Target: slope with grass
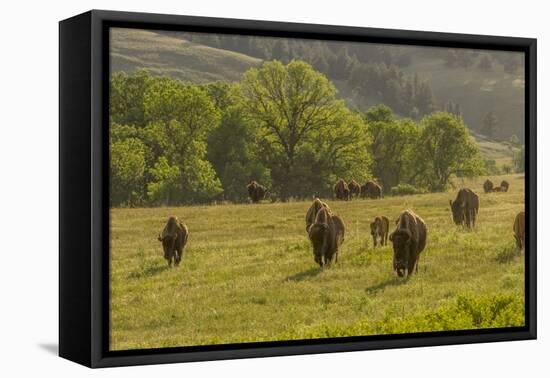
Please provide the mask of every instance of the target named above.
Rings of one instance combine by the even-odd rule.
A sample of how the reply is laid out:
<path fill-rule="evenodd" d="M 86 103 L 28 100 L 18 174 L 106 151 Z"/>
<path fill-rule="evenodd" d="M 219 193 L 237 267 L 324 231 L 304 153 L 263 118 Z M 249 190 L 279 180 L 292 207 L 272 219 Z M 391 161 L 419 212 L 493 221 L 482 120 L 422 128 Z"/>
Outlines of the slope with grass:
<path fill-rule="evenodd" d="M 110 35 L 111 51 L 111 68 L 112 72 L 122 71 L 130 73 L 138 69 L 143 68 L 156 75 L 161 75 L 185 81 L 199 83 L 210 82 L 218 80 L 238 81 L 246 70 L 260 64 L 261 60 L 242 54 L 226 50 L 218 49 L 190 42 L 183 38 L 179 38 L 153 31 L 135 29 L 113 28 Z"/>
<path fill-rule="evenodd" d="M 524 207 L 523 176 L 491 177 L 496 183 L 505 177 L 511 184 L 510 192 L 483 194 L 481 188 L 484 177 L 455 183 L 473 188 L 480 194 L 481 206 L 477 228 L 470 232 L 455 226 L 451 220 L 448 203 L 454 192 L 384 198 L 380 200 L 328 201 L 333 210 L 344 218 L 346 225 L 346 236 L 338 263 L 323 271 L 314 264 L 310 244 L 306 236 L 304 218 L 309 202 L 220 205 L 165 208 L 111 209 L 111 348 L 115 350 L 223 343 L 243 342 L 494 327 L 521 326 L 523 322 L 524 278 L 523 256 L 516 250 L 512 234 L 514 215 Z M 391 267 L 392 255 L 391 244 L 374 250 L 369 232 L 369 222 L 375 215 L 384 214 L 394 220 L 401 210 L 411 208 L 426 220 L 429 230 L 427 249 L 421 255 L 419 273 L 408 280 L 397 278 Z M 178 215 L 189 226 L 190 236 L 181 267 L 169 269 L 162 256 L 162 248 L 156 237 L 170 214 Z"/>

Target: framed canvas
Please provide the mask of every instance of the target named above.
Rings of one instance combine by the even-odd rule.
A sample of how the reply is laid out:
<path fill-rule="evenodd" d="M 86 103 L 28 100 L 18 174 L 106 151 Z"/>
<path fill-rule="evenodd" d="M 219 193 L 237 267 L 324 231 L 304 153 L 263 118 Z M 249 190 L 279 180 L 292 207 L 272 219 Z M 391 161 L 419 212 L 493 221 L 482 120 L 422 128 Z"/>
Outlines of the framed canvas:
<path fill-rule="evenodd" d="M 59 355 L 90 367 L 100 367 L 532 339 L 536 337 L 536 39 L 116 12 L 94 10 L 60 22 L 60 142 Z"/>

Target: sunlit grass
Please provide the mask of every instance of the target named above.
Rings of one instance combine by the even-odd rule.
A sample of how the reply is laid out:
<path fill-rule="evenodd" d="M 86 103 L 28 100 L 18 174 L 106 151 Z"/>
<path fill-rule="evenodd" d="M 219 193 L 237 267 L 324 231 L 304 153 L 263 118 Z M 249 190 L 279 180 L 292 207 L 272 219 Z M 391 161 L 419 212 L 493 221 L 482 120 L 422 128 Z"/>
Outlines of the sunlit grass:
<path fill-rule="evenodd" d="M 516 250 L 512 233 L 514 215 L 524 208 L 523 176 L 505 176 L 511 185 L 509 193 L 482 193 L 483 178 L 455 183 L 471 187 L 479 193 L 481 206 L 476 230 L 468 231 L 455 226 L 451 220 L 448 203 L 457 191 L 346 202 L 327 201 L 346 223 L 346 235 L 338 263 L 330 269 L 321 270 L 315 264 L 305 230 L 304 218 L 309 202 L 247 204 L 169 208 L 113 209 L 111 215 L 111 347 L 116 350 L 221 343 L 396 333 L 493 327 L 523 326 L 524 274 L 523 255 Z M 407 207 L 424 218 L 428 226 L 428 244 L 421 256 L 419 273 L 407 280 L 397 278 L 391 267 L 392 253 L 390 245 L 373 249 L 368 223 L 377 215 L 387 215 L 392 222 Z M 189 226 L 190 236 L 181 267 L 169 269 L 163 257 L 161 244 L 156 239 L 168 216 L 175 214 Z M 504 176 L 491 179 L 499 182 Z"/>

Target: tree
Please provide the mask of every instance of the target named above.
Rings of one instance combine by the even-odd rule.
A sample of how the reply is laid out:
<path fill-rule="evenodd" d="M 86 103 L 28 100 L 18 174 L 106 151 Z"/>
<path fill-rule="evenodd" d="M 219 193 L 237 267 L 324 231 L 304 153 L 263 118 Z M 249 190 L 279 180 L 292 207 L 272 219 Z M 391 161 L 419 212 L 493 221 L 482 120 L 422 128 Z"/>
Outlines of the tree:
<path fill-rule="evenodd" d="M 372 141 L 369 147 L 373 160 L 372 171 L 375 177 L 379 180 L 383 187 L 385 192 L 389 192 L 391 188 L 406 182 L 410 174 L 412 168 L 411 163 L 415 147 L 417 144 L 420 131 L 418 125 L 410 120 L 398 121 L 389 108 L 384 105 L 379 105 L 368 110 L 365 115 L 365 119 L 367 120 Z"/>
<path fill-rule="evenodd" d="M 223 199 L 234 201 L 244 201 L 249 197 L 244 185 L 253 179 L 270 188 L 271 184 L 270 172 L 257 157 L 256 138 L 254 125 L 246 116 L 243 106 L 243 98 L 238 84 L 231 84 L 224 82 L 215 82 L 205 86 L 206 90 L 214 101 L 215 105 L 222 115 L 220 126 L 210 133 L 207 140 L 208 144 L 207 158 L 214 168 L 223 188 Z"/>
<path fill-rule="evenodd" d="M 206 160 L 207 146 L 206 141 L 209 133 L 219 125 L 220 116 L 212 101 L 204 90 L 197 86 L 167 79 L 157 79 L 148 89 L 144 95 L 144 111 L 147 124 L 143 133 L 144 139 L 151 149 L 156 158 L 154 166 L 150 172 L 153 177 L 153 186 L 149 186 L 149 193 L 157 192 L 150 189 L 156 186 L 165 188 L 162 193 L 171 193 L 168 197 L 153 195 L 155 201 L 162 199 L 170 201 L 163 204 L 175 204 L 205 201 L 214 197 L 222 191 L 221 185 L 211 164 Z M 166 172 L 166 167 L 170 167 L 170 180 L 165 180 L 163 175 L 158 172 Z M 175 181 L 172 176 L 176 170 L 172 167 L 177 167 L 179 177 Z"/>
<path fill-rule="evenodd" d="M 491 71 L 493 68 L 493 62 L 489 54 L 486 53 L 482 55 L 478 62 L 477 67 L 482 70 L 485 71 Z"/>
<path fill-rule="evenodd" d="M 368 171 L 369 159 L 366 147 L 366 127 L 359 116 L 350 112 L 343 104 L 335 98 L 336 91 L 334 85 L 322 74 L 316 71 L 307 63 L 300 61 L 291 61 L 287 66 L 277 61 L 265 62 L 259 69 L 252 68 L 243 75 L 242 86 L 245 107 L 248 117 L 258 125 L 258 145 L 261 151 L 260 156 L 264 164 L 270 167 L 274 188 L 284 200 L 294 195 L 301 196 L 309 196 L 315 191 L 320 190 L 312 185 L 313 181 L 322 177 L 324 182 L 321 187 L 326 190 L 329 181 L 335 178 L 331 175 L 342 173 L 342 167 L 350 165 L 358 172 L 357 166 L 361 165 L 363 174 Z M 356 155 L 352 158 L 349 153 L 350 149 L 356 149 Z"/>
<path fill-rule="evenodd" d="M 137 70 L 134 74 L 129 75 L 124 72 L 113 73 L 110 82 L 110 91 L 109 114 L 112 122 L 120 124 L 131 125 L 141 127 L 145 126 L 145 118 L 143 102 L 143 97 L 147 90 L 154 81 L 154 78 L 150 76 L 146 70 Z"/>
<path fill-rule="evenodd" d="M 470 136 L 467 128 L 462 120 L 448 113 L 442 112 L 437 112 L 423 118 L 421 122 L 421 130 L 419 140 L 413 160 L 417 167 L 413 177 L 417 182 L 433 191 L 440 191 L 446 188 L 452 175 L 461 176 L 473 176 L 479 174 L 483 171 L 483 164 L 478 147 Z"/>
<path fill-rule="evenodd" d="M 490 111 L 484 116 L 482 123 L 482 129 L 479 131 L 484 135 L 491 138 L 494 137 L 497 128 L 498 122 L 498 120 L 494 112 Z"/>
<path fill-rule="evenodd" d="M 516 172 L 521 173 L 525 172 L 525 146 L 522 146 L 515 154 L 513 160 L 514 167 Z"/>
<path fill-rule="evenodd" d="M 144 179 L 146 165 L 145 162 L 145 148 L 143 144 L 139 139 L 132 138 L 116 141 L 111 141 L 110 146 L 110 201 L 112 206 L 123 205 L 135 205 L 140 203 L 143 199 Z"/>

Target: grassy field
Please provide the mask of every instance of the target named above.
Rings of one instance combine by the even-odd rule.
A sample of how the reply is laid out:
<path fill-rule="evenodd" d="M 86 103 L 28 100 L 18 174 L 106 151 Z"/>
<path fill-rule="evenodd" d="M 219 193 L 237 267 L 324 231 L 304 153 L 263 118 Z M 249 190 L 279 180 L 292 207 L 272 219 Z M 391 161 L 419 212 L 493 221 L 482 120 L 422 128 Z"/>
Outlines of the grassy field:
<path fill-rule="evenodd" d="M 111 32 L 111 68 L 113 72 L 122 71 L 130 73 L 140 68 L 146 68 L 151 74 L 168 76 L 176 79 L 198 83 L 212 82 L 218 80 L 238 81 L 243 73 L 250 68 L 261 64 L 261 60 L 239 53 L 210 47 L 193 43 L 183 39 L 152 31 L 136 29 L 113 28 Z"/>
<path fill-rule="evenodd" d="M 477 227 L 473 232 L 462 229 L 452 224 L 448 202 L 457 190 L 451 192 L 346 202 L 328 201 L 332 209 L 341 216 L 346 224 L 346 237 L 336 265 L 323 271 L 315 265 L 305 229 L 304 216 L 311 202 L 197 206 L 168 208 L 112 209 L 111 217 L 111 349 L 116 350 L 209 344 L 461 329 L 520 326 L 524 323 L 524 259 L 515 247 L 512 226 L 515 214 L 524 208 L 524 178 L 519 175 L 505 176 L 511 185 L 509 193 L 482 194 L 482 183 L 485 177 L 458 183 L 479 192 L 481 205 Z M 397 278 L 391 267 L 392 253 L 391 244 L 373 250 L 368 224 L 375 215 L 383 214 L 394 220 L 402 209 L 413 209 L 426 221 L 429 230 L 427 248 L 421 255 L 419 273 L 408 280 Z M 169 269 L 163 257 L 161 244 L 156 239 L 168 216 L 173 214 L 184 220 L 191 232 L 181 267 Z M 499 183 L 503 177 L 493 177 Z"/>

